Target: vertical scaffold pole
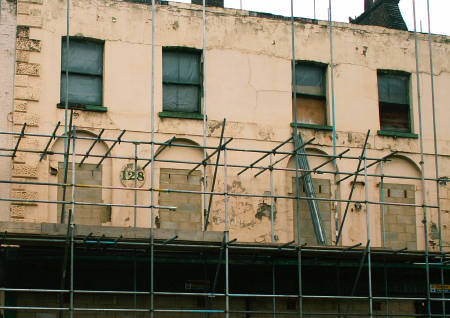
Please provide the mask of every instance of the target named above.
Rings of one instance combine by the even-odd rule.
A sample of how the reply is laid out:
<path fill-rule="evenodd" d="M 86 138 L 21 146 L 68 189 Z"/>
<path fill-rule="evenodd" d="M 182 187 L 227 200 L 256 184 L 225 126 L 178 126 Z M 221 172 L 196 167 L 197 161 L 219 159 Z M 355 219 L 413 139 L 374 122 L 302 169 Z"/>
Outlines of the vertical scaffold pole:
<path fill-rule="evenodd" d="M 295 215 L 294 216 L 294 221 L 297 225 L 297 233 L 294 233 L 294 238 L 297 234 L 297 260 L 298 282 L 298 288 L 299 318 L 303 318 L 303 308 L 302 285 L 302 277 L 301 273 L 302 259 L 301 243 L 300 214 L 300 201 L 299 197 L 300 193 L 299 178 L 299 163 L 297 159 L 297 150 L 294 154 L 296 160 L 295 161 L 296 168 L 295 171 L 296 203 Z M 297 101 L 296 97 L 297 93 L 296 86 L 296 65 L 295 32 L 294 5 L 293 0 L 290 1 L 291 17 L 291 21 L 292 65 L 292 82 L 294 125 L 293 129 L 294 141 L 294 149 L 297 149 L 298 145 L 298 133 L 297 122 L 298 118 Z"/>
<path fill-rule="evenodd" d="M 335 114 L 335 94 L 334 71 L 334 52 L 333 35 L 332 12 L 332 4 L 331 0 L 329 0 L 329 7 L 328 16 L 329 20 L 330 56 L 330 69 L 331 91 L 331 95 L 332 117 L 332 128 L 333 150 L 333 155 L 334 157 L 333 164 L 335 172 L 334 175 L 334 196 L 336 200 L 338 199 L 337 176 L 337 170 L 336 152 L 337 154 L 336 145 L 336 137 Z M 338 232 L 339 228 L 338 205 L 337 201 L 333 202 L 335 214 L 336 240 L 337 243 Z"/>
<path fill-rule="evenodd" d="M 203 117 L 203 157 L 205 163 L 207 158 L 207 140 L 206 136 L 207 122 L 207 118 L 206 114 L 207 108 L 206 83 L 206 29 L 206 0 L 203 0 L 202 7 L 202 40 L 203 46 L 202 50 L 203 66 L 203 82 L 202 86 L 203 102 L 203 111 L 202 109 Z M 207 211 L 207 197 L 206 192 L 208 191 L 207 172 L 207 165 L 205 164 L 204 163 L 203 168 L 203 218 L 205 218 Z M 203 220 L 203 224 L 205 224 L 205 220 Z M 206 224 L 204 229 L 206 230 Z"/>
<path fill-rule="evenodd" d="M 438 141 L 437 138 L 437 128 L 435 94 L 434 70 L 433 57 L 432 37 L 431 32 L 431 24 L 430 5 L 429 0 L 427 0 L 427 9 L 428 31 L 429 56 L 430 58 L 430 69 L 431 91 L 432 103 L 433 125 L 434 149 L 435 167 L 436 189 L 438 217 L 439 233 L 439 250 L 441 254 L 443 253 L 442 234 L 441 206 L 440 202 L 439 167 Z M 444 271 L 442 266 L 440 270 L 441 281 L 441 285 L 444 285 L 445 282 L 444 277 Z M 442 302 L 442 313 L 445 318 L 446 315 L 446 308 L 445 299 Z M 442 288 L 441 297 L 443 300 L 445 297 L 444 288 Z M 444 259 L 441 255 L 441 264 Z"/>
<path fill-rule="evenodd" d="M 75 192 L 76 186 L 75 188 L 76 180 L 76 127 L 74 126 L 72 130 L 72 179 L 71 204 L 71 216 L 70 220 L 71 234 L 70 245 L 71 243 L 71 251 L 70 258 L 71 256 L 70 275 L 70 318 L 73 318 L 74 314 L 74 242 L 75 212 Z"/>
<path fill-rule="evenodd" d="M 373 317 L 373 306 L 372 283 L 372 279 L 371 256 L 371 246 L 370 215 L 369 192 L 368 174 L 367 169 L 367 151 L 365 148 L 364 153 L 364 168 L 365 196 L 366 216 L 366 220 L 367 242 L 367 253 L 368 275 L 368 281 L 369 303 L 369 317 Z"/>
<path fill-rule="evenodd" d="M 380 160 L 380 176 L 381 174 L 380 181 L 380 186 L 381 212 L 382 240 L 382 248 L 386 247 L 386 243 L 385 226 L 385 212 L 384 197 L 384 162 Z"/>
<path fill-rule="evenodd" d="M 274 226 L 274 215 L 275 211 L 274 206 L 274 192 L 273 173 L 272 165 L 273 163 L 273 154 L 270 154 L 269 157 L 269 171 L 270 182 L 271 208 L 271 215 L 270 213 L 271 219 L 271 241 L 274 242 L 275 242 Z"/>
<path fill-rule="evenodd" d="M 430 283 L 429 270 L 429 259 L 428 236 L 428 225 L 426 203 L 426 193 L 425 174 L 424 167 L 425 169 L 424 156 L 423 129 L 422 110 L 421 84 L 420 83 L 420 73 L 418 55 L 419 57 L 418 49 L 417 26 L 416 19 L 415 0 L 412 0 L 413 8 L 413 12 L 415 48 L 416 72 L 417 87 L 418 107 L 419 120 L 420 136 L 420 144 L 421 158 L 420 162 L 421 172 L 422 199 L 423 205 L 423 214 L 424 236 L 425 251 L 426 283 L 427 312 L 427 317 L 431 317 Z"/>
<path fill-rule="evenodd" d="M 155 20 L 156 16 L 155 11 L 155 0 L 152 0 L 152 30 L 151 59 L 152 57 L 151 66 L 151 177 L 150 175 L 151 183 L 151 189 L 150 194 L 151 198 L 150 233 L 150 276 L 150 317 L 153 318 L 154 316 L 154 247 L 154 172 L 155 168 L 154 164 L 155 148 L 154 150 L 155 134 L 155 66 Z"/>
<path fill-rule="evenodd" d="M 228 165 L 227 167 L 228 162 L 226 145 L 225 146 L 223 150 L 224 154 L 224 193 L 225 215 L 225 277 L 225 284 L 226 282 L 225 291 L 225 318 L 229 318 L 230 306 L 230 300 L 229 293 L 230 295 L 229 284 L 229 250 L 228 246 L 229 240 L 229 226 L 228 203 Z M 226 138 L 225 137 L 224 142 L 226 144 Z"/>

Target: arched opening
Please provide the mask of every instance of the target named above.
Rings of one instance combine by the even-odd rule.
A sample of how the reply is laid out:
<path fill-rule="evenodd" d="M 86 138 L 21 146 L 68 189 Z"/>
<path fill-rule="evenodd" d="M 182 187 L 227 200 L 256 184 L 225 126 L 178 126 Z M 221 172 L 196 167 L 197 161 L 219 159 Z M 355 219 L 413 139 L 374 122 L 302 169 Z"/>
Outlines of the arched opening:
<path fill-rule="evenodd" d="M 168 191 L 159 192 L 158 202 L 160 206 L 172 207 L 176 207 L 176 210 L 166 209 L 160 209 L 155 221 L 156 226 L 163 229 L 173 230 L 177 229 L 186 230 L 202 230 L 202 197 L 200 193 L 184 193 L 181 191 L 191 191 L 200 192 L 202 189 L 202 166 L 194 171 L 190 170 L 196 165 L 188 163 L 181 163 L 175 161 L 192 162 L 201 162 L 203 159 L 203 149 L 188 146 L 199 146 L 193 140 L 177 138 L 172 141 L 172 144 L 179 145 L 185 145 L 188 147 L 172 146 L 166 147 L 161 151 L 156 159 L 161 160 L 155 163 L 155 177 L 159 180 L 159 187 Z M 159 174 L 158 178 L 156 174 Z"/>
<path fill-rule="evenodd" d="M 393 156 L 386 162 L 380 163 L 377 168 L 377 174 L 381 174 L 387 176 L 382 178 L 379 184 L 380 202 L 406 204 L 414 204 L 422 199 L 420 193 L 420 181 L 416 179 L 401 179 L 389 177 L 390 176 L 408 176 L 414 178 L 420 178 L 420 170 L 415 163 L 408 158 L 401 156 Z M 396 205 L 380 205 L 380 218 L 382 242 L 382 246 L 393 249 L 401 249 L 406 248 L 410 250 L 418 250 L 418 245 L 422 245 L 418 241 L 418 228 L 420 227 L 416 213 L 416 209 L 414 206 Z"/>
<path fill-rule="evenodd" d="M 89 225 L 109 225 L 111 221 L 111 206 L 101 205 L 111 200 L 111 190 L 103 187 L 111 185 L 111 159 L 106 159 L 101 162 L 101 158 L 106 152 L 108 148 L 103 142 L 97 142 L 90 152 L 88 156 L 83 156 L 88 150 L 93 142 L 92 140 L 80 139 L 75 139 L 75 153 L 77 154 L 75 162 L 75 184 L 79 185 L 75 187 L 74 198 L 75 202 L 81 202 L 89 204 L 76 204 L 73 214 L 73 220 L 76 224 Z M 64 160 L 64 156 L 58 153 L 64 153 L 64 139 L 57 139 L 53 145 L 51 151 L 57 154 L 49 155 L 49 179 L 53 182 L 60 184 L 72 184 L 73 167 L 72 162 L 72 154 L 73 139 L 70 140 L 70 146 L 67 170 L 67 174 L 65 173 Z M 50 188 L 49 194 L 51 199 L 61 201 L 70 202 L 72 199 L 72 186 L 60 186 Z M 71 204 L 58 204 L 50 209 L 50 218 L 57 222 L 63 221 L 67 222 L 69 213 L 69 209 L 72 209 Z M 75 136 L 92 138 L 96 135 L 83 131 L 77 131 Z"/>
<path fill-rule="evenodd" d="M 297 199 L 292 201 L 294 239 L 298 242 L 298 228 L 297 211 L 300 213 L 300 233 L 301 243 L 311 245 L 326 244 L 330 245 L 332 241 L 332 233 L 334 233 L 335 226 L 333 220 L 331 201 L 320 200 L 316 200 L 317 214 L 310 203 L 308 199 L 300 199 L 300 205 L 298 210 L 297 207 Z M 313 148 L 307 148 L 306 153 L 310 155 L 307 159 L 311 170 L 321 166 L 316 172 L 310 174 L 312 183 L 311 187 L 313 195 L 311 196 L 307 188 L 307 184 L 308 180 L 299 171 L 298 196 L 303 197 L 313 197 L 321 199 L 328 199 L 332 198 L 332 182 L 333 174 L 323 172 L 334 172 L 334 167 L 332 162 L 324 164 L 328 158 L 320 155 L 327 154 L 321 150 Z M 296 196 L 297 192 L 296 175 L 295 171 L 288 171 L 288 181 L 291 195 Z M 291 157 L 286 168 L 295 169 L 296 167 L 295 157 Z M 325 242 L 320 244 L 319 232 L 318 228 L 320 228 Z"/>

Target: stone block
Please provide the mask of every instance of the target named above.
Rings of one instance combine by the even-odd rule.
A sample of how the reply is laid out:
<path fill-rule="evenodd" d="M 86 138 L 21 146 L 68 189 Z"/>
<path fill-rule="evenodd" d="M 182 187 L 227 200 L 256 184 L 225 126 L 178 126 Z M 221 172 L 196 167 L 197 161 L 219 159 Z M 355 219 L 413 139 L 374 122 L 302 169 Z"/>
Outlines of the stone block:
<path fill-rule="evenodd" d="M 43 20 L 41 16 L 31 15 L 27 15 L 19 14 L 17 17 L 17 23 L 20 25 L 24 25 L 34 27 L 42 27 Z"/>
<path fill-rule="evenodd" d="M 14 164 L 13 169 L 13 177 L 33 178 L 37 178 L 38 174 L 38 170 L 37 167 L 33 167 L 26 164 Z"/>
<path fill-rule="evenodd" d="M 34 127 L 39 126 L 39 116 L 35 114 L 31 114 L 20 112 L 13 114 L 13 118 L 14 124 L 19 125 L 21 125 L 26 122 L 27 126 Z"/>
<path fill-rule="evenodd" d="M 16 51 L 16 58 L 17 62 L 28 62 L 30 58 L 30 53 L 29 51 L 17 50 Z"/>
<path fill-rule="evenodd" d="M 25 191 L 19 191 L 15 190 L 11 192 L 11 196 L 13 199 L 17 199 L 21 201 L 16 201 L 15 204 L 20 205 L 36 205 L 37 203 L 38 202 L 23 201 L 26 200 L 38 200 L 38 194 L 37 192 L 29 191 L 23 190 Z"/>
<path fill-rule="evenodd" d="M 24 218 L 25 214 L 25 207 L 22 205 L 18 205 L 12 204 L 10 207 L 10 216 L 13 218 Z"/>
<path fill-rule="evenodd" d="M 16 39 L 16 49 L 19 50 L 27 51 L 32 52 L 40 52 L 41 48 L 41 42 L 38 40 L 34 40 L 20 37 Z"/>
<path fill-rule="evenodd" d="M 27 87 L 15 87 L 15 98 L 18 99 L 24 100 L 39 101 L 39 97 L 40 93 L 38 89 Z"/>
<path fill-rule="evenodd" d="M 39 76 L 40 70 L 40 65 L 35 63 L 31 63 L 19 62 L 17 64 L 16 70 L 16 74 L 19 75 L 24 75 Z"/>
<path fill-rule="evenodd" d="M 15 75 L 15 83 L 14 81 L 15 86 L 21 87 L 25 87 L 29 86 L 29 84 L 28 75 Z"/>
<path fill-rule="evenodd" d="M 178 229 L 178 223 L 169 221 L 161 221 L 161 225 L 160 228 L 162 229 L 166 229 L 173 230 Z"/>
<path fill-rule="evenodd" d="M 18 2 L 17 5 L 17 13 L 20 14 L 28 15 L 31 14 L 30 7 L 31 9 L 31 7 L 30 3 L 22 2 Z"/>
<path fill-rule="evenodd" d="M 28 3 L 39 4 L 43 4 L 43 0 L 18 0 L 18 3 Z"/>
<path fill-rule="evenodd" d="M 16 36 L 18 38 L 29 38 L 30 30 L 31 29 L 27 26 L 23 26 L 19 25 L 18 27 L 17 25 Z"/>

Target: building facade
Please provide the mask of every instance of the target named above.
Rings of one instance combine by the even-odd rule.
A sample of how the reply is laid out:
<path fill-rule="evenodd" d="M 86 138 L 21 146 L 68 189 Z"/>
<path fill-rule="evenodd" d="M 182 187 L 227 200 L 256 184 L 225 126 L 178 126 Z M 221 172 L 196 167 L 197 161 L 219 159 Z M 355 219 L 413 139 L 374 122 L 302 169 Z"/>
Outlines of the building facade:
<path fill-rule="evenodd" d="M 135 308 L 140 316 L 149 313 L 163 317 L 206 315 L 252 317 L 278 310 L 281 317 L 298 313 L 377 314 L 443 314 L 448 306 L 445 290 L 432 293 L 433 286 L 448 283 L 445 253 L 450 249 L 450 189 L 448 184 L 450 133 L 447 123 L 450 76 L 450 50 L 448 36 L 432 35 L 433 73 L 430 69 L 428 35 L 417 34 L 417 55 L 414 32 L 335 22 L 331 33 L 328 21 L 288 18 L 220 7 L 209 7 L 171 2 L 143 3 L 109 0 L 71 1 L 68 17 L 65 1 L 18 0 L 14 84 L 14 109 L 2 118 L 11 119 L 14 133 L 5 152 L 10 156 L 0 170 L 10 188 L 3 194 L 2 216 L 5 245 L 2 261 L 6 272 L 3 306 L 7 315 L 42 315 L 42 311 L 9 308 L 43 305 L 45 314 L 56 315 L 60 311 L 89 316 L 93 312 L 79 308 L 117 308 L 115 315 L 130 314 Z M 59 290 L 46 299 L 42 293 L 13 291 L 22 288 Z M 23 274 L 23 268 L 37 263 L 39 275 Z M 92 298 L 97 290 L 117 292 Z M 330 61 L 330 35 L 333 39 L 333 66 Z M 7 110 L 8 94 L 1 105 Z M 128 279 L 110 279 L 120 274 Z M 176 271 L 180 263 L 186 271 Z M 5 73 L 1 80 L 13 77 Z"/>

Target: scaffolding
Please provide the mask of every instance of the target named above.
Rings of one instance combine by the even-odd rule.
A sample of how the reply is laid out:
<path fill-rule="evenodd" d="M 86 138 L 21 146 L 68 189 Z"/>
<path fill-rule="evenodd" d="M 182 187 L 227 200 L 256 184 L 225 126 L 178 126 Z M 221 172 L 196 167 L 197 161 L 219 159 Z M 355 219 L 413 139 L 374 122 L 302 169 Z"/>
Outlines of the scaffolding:
<path fill-rule="evenodd" d="M 60 289 L 32 288 L 0 288 L 2 292 L 48 294 L 59 295 L 59 305 L 54 307 L 2 305 L 0 309 L 13 311 L 54 312 L 72 317 L 83 312 L 119 312 L 149 315 L 153 317 L 163 313 L 193 314 L 218 317 L 227 317 L 238 314 L 280 317 L 289 316 L 379 316 L 388 317 L 403 316 L 446 317 L 446 304 L 450 301 L 443 287 L 433 296 L 431 290 L 431 271 L 439 272 L 440 286 L 446 284 L 445 274 L 449 269 L 449 259 L 443 245 L 440 200 L 440 185 L 444 180 L 439 173 L 439 158 L 437 140 L 432 45 L 432 37 L 429 26 L 429 38 L 434 141 L 435 177 L 429 179 L 425 175 L 420 70 L 416 27 L 414 28 L 419 113 L 421 170 L 421 177 L 390 175 L 383 174 L 383 165 L 399 152 L 392 152 L 380 158 L 367 156 L 368 130 L 360 156 L 348 156 L 349 148 L 337 154 L 335 122 L 332 1 L 329 0 L 329 16 L 333 155 L 307 153 L 305 149 L 315 138 L 305 142 L 298 128 L 296 101 L 294 97 L 293 136 L 268 150 L 233 147 L 233 138 L 226 138 L 226 119 L 223 119 L 218 146 L 209 146 L 207 142 L 207 100 L 205 76 L 203 80 L 203 145 L 190 145 L 177 143 L 175 135 L 166 142 L 157 142 L 155 136 L 155 43 L 156 13 L 157 1 L 152 0 L 152 77 L 150 133 L 144 133 L 142 139 L 128 139 L 126 130 L 120 131 L 116 138 L 104 138 L 105 128 L 100 128 L 96 137 L 78 136 L 79 127 L 72 124 L 73 113 L 68 104 L 68 84 L 66 89 L 64 126 L 59 121 L 50 134 L 28 133 L 26 122 L 19 132 L 0 132 L 3 137 L 7 135 L 17 137 L 14 147 L 0 150 L 9 153 L 3 156 L 14 158 L 19 152 L 39 154 L 41 162 L 47 155 L 64 156 L 63 182 L 48 182 L 9 180 L 0 180 L 0 184 L 30 185 L 63 189 L 61 200 L 2 198 L 0 201 L 36 203 L 61 206 L 60 222 L 66 229 L 65 235 L 58 234 L 39 237 L 5 232 L 1 233 L 2 249 L 13 249 L 19 246 L 48 246 L 64 250 Z M 177 235 L 164 239 L 155 237 L 155 210 L 177 210 L 176 206 L 155 204 L 155 193 L 180 193 L 201 195 L 203 204 L 202 231 L 207 231 L 214 197 L 222 197 L 224 202 L 224 230 L 221 242 L 189 242 L 180 240 Z M 425 248 L 424 252 L 373 248 L 371 240 L 370 207 L 380 207 L 384 218 L 385 206 L 409 207 L 423 210 Z M 212 264 L 216 268 L 212 285 L 207 291 L 197 292 L 163 291 L 155 289 L 155 264 L 159 257 L 169 257 L 170 251 L 196 254 L 209 250 L 217 258 Z M 133 288 L 129 290 L 100 290 L 75 288 L 76 254 L 84 255 L 92 248 L 115 253 L 123 250 L 133 255 Z M 136 239 L 119 236 L 111 237 L 89 233 L 83 236 L 75 230 L 79 227 L 74 220 L 79 206 L 97 206 L 131 208 L 134 212 L 134 229 L 139 211 L 150 212 L 147 237 Z M 238 241 L 230 237 L 229 199 L 241 197 L 270 199 L 271 244 L 252 244 Z M 349 294 L 304 294 L 302 271 L 304 266 L 311 266 L 311 259 L 326 257 L 336 258 L 334 268 L 338 271 L 347 257 L 356 263 L 357 272 Z M 98 168 L 105 159 L 131 160 L 134 164 L 134 186 L 126 187 L 81 184 L 76 181 L 76 171 L 88 158 L 96 159 Z M 261 262 L 272 267 L 270 277 L 272 290 L 268 292 L 236 293 L 230 286 L 230 268 L 240 258 L 248 258 L 248 264 Z M 426 291 L 422 297 L 398 297 L 389 295 L 386 261 L 396 260 L 424 271 Z M 189 174 L 203 167 L 202 191 L 155 188 L 154 172 L 156 162 L 193 166 Z M 422 203 L 396 203 L 370 199 L 369 178 L 380 180 L 381 190 L 386 178 L 421 181 Z M 297 225 L 294 241 L 283 244 L 276 243 L 274 225 L 276 200 L 296 201 L 295 221 Z M 350 204 L 366 206 L 366 243 L 347 246 L 340 244 Z M 239 175 L 256 170 L 255 178 L 269 171 L 270 194 L 242 193 L 229 191 L 229 174 Z M 76 190 L 80 188 L 129 191 L 133 193 L 134 204 L 81 202 L 75 199 Z M 133 296 L 133 307 L 83 307 L 76 304 L 76 296 L 93 294 Z M 164 296 L 204 297 L 208 300 L 205 308 L 158 308 L 155 298 Z M 318 206 L 321 201 L 335 204 L 336 232 L 333 238 L 334 247 L 323 236 Z M 315 231 L 319 246 L 306 246 L 301 237 L 300 203 L 304 200 L 308 201 Z M 297 293 L 285 294 L 278 292 L 277 279 L 282 263 L 296 268 Z M 202 150 L 203 161 L 159 159 L 159 155 L 169 147 Z M 295 195 L 282 195 L 275 193 L 273 177 L 276 172 L 295 172 Z M 314 192 L 311 174 L 331 175 L 334 179 L 333 198 L 320 198 Z M 425 304 L 427 313 L 414 315 L 388 312 L 391 301 L 419 301 Z M 439 221 L 439 251 L 430 253 L 428 245 L 428 213 L 436 213 Z M 251 298 L 271 301 L 272 310 L 239 310 L 233 307 L 233 300 Z M 338 312 L 309 312 L 304 310 L 304 302 L 309 300 L 338 301 Z M 137 262 L 138 258 L 146 258 L 149 266 L 148 290 L 137 290 Z M 373 286 L 375 269 L 379 268 L 382 259 L 384 263 L 383 272 L 385 295 L 375 295 Z M 231 163 L 227 156 L 231 153 L 247 152 L 259 157 L 250 164 Z M 24 149 L 20 147 L 24 137 L 32 137 L 46 140 L 44 150 Z M 294 0 L 290 0 L 292 36 L 292 65 L 294 77 L 296 68 Z M 150 169 L 150 187 L 137 187 L 138 166 Z M 348 198 L 340 198 L 336 189 L 339 183 L 353 177 Z M 426 203 L 426 182 L 435 183 L 437 193 L 436 204 Z M 338 171 L 337 160 L 357 161 L 357 168 L 355 172 Z M 203 0 L 202 15 L 203 58 L 206 57 L 206 28 L 207 8 Z M 124 145 L 133 147 L 134 153 L 128 156 L 112 155 L 112 149 Z M 364 198 L 357 200 L 352 197 L 359 177 L 364 179 Z M 284 311 L 276 307 L 281 300 L 291 300 L 296 304 L 294 311 Z M 349 311 L 352 300 L 367 304 L 367 312 Z M 94 146 L 101 142 L 110 145 L 104 155 L 92 154 Z M 49 151 L 50 145 L 55 140 L 64 140 L 64 152 Z M 293 156 L 296 168 L 282 168 L 276 164 Z M 215 191 L 219 168 L 223 174 L 223 191 Z M 67 29 L 66 44 L 69 49 L 70 2 L 67 0 Z M 374 313 L 374 302 L 384 302 L 386 309 L 384 313 Z M 309 167 L 308 158 L 323 158 L 325 162 L 315 167 Z M 138 192 L 149 196 L 151 204 L 138 204 Z M 87 152 L 77 151 L 77 144 L 82 141 L 91 143 Z M 357 294 L 364 274 L 367 275 L 366 290 Z M 441 314 L 432 314 L 432 303 L 441 303 Z M 306 196 L 300 196 L 300 179 L 307 184 Z M 207 182 L 208 166 L 214 169 L 211 185 Z M 342 217 L 338 218 L 338 204 L 346 205 Z M 370 173 L 369 168 L 379 164 L 381 173 Z M 138 306 L 138 297 L 146 297 L 146 306 Z M 383 248 L 385 243 L 385 227 L 382 219 L 382 234 Z M 322 169 L 329 163 L 333 164 L 333 171 Z M 138 155 L 148 148 L 151 156 Z M 219 293 L 216 289 L 221 279 L 223 284 Z M 296 87 L 294 79 L 292 88 L 295 97 Z M 204 74 L 207 66 L 206 58 L 203 64 Z M 67 67 L 65 75 L 68 83 L 69 72 Z M 69 300 L 67 307 L 63 301 L 66 296 Z M 428 24 L 430 25 L 429 4 L 428 0 Z M 265 260 L 257 260 L 259 252 Z M 218 307 L 216 299 L 223 301 Z M 68 173 L 71 164 L 71 181 Z M 67 205 L 69 214 L 65 215 Z"/>

